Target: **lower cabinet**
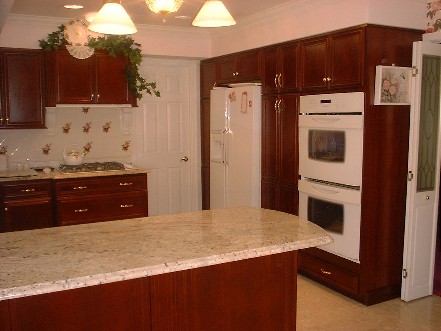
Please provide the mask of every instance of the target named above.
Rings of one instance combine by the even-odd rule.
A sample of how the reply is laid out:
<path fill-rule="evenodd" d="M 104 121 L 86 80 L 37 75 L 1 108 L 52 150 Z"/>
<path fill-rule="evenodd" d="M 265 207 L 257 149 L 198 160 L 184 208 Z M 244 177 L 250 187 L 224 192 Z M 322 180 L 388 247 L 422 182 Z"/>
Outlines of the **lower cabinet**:
<path fill-rule="evenodd" d="M 70 225 L 131 218 L 148 216 L 147 185 L 147 178 L 146 174 L 138 174 L 134 175 L 112 176 L 58 180 L 54 182 L 54 190 L 56 197 L 56 212 L 57 226 Z"/>
<path fill-rule="evenodd" d="M 7 182 L 0 184 L 1 197 L 0 224 L 0 232 L 6 232 L 44 228 L 53 226 L 51 188 L 51 183 L 47 180 L 37 180 L 33 181 Z"/>

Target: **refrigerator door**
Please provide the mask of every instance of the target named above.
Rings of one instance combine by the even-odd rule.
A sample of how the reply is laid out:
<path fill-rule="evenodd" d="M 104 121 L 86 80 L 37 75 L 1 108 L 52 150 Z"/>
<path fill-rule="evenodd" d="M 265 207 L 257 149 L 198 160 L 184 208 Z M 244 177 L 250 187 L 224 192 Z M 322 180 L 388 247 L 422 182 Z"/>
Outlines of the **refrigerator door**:
<path fill-rule="evenodd" d="M 261 197 L 261 97 L 260 86 L 245 86 L 230 89 L 228 95 L 228 100 L 230 101 L 229 114 L 229 129 L 225 141 L 227 170 L 226 185 L 226 207 L 241 206 L 247 206 L 260 207 Z"/>
<path fill-rule="evenodd" d="M 217 88 L 210 91 L 210 131 L 223 131 L 227 128 L 228 118 L 228 92 L 229 88 Z"/>

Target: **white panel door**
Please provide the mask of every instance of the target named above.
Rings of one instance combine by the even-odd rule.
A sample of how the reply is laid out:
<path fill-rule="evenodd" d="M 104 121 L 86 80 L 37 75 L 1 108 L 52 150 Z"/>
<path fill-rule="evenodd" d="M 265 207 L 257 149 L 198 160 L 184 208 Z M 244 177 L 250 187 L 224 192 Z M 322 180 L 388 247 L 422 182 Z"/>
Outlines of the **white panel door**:
<path fill-rule="evenodd" d="M 413 50 L 413 66 L 418 72 L 412 80 L 412 97 L 409 140 L 409 159 L 408 163 L 409 177 L 407 192 L 405 238 L 403 256 L 403 277 L 401 299 L 408 301 L 430 295 L 433 291 L 434 259 L 436 239 L 437 216 L 440 158 L 440 137 L 439 133 L 440 123 L 441 73 L 441 45 L 425 42 L 415 42 Z"/>
<path fill-rule="evenodd" d="M 194 210 L 198 209 L 199 203 L 198 182 L 197 178 L 199 173 L 197 149 L 197 120 L 198 108 L 196 103 L 197 97 L 196 89 L 197 63 L 192 61 L 145 58 L 139 72 L 149 81 L 156 81 L 157 87 L 161 94 L 160 98 L 145 94 L 142 99 L 138 101 L 138 108 L 133 111 L 133 133 L 134 144 L 133 161 L 134 165 L 149 168 L 148 180 L 149 216 L 160 215 Z"/>

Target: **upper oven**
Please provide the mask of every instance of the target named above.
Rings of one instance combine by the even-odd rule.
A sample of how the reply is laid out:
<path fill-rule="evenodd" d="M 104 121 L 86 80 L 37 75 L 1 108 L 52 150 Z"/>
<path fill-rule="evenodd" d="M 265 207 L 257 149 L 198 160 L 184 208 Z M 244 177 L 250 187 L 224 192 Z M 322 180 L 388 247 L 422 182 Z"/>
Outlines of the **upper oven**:
<path fill-rule="evenodd" d="M 361 186 L 362 176 L 363 130 L 364 92 L 353 92 L 351 93 L 340 93 L 300 96 L 299 132 L 299 174 L 303 177 L 353 186 Z"/>

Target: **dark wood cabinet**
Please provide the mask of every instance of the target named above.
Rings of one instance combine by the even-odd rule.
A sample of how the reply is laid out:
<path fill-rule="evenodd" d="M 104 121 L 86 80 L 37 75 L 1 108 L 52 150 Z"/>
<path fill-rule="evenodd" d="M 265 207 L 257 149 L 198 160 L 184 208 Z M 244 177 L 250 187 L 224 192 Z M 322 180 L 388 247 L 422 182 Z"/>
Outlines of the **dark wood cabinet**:
<path fill-rule="evenodd" d="M 44 77 L 43 66 L 44 57 L 41 50 L 20 49 L 0 48 L 0 128 L 22 129 L 29 128 L 44 128 Z"/>
<path fill-rule="evenodd" d="M 299 42 L 290 42 L 285 44 L 267 47 L 262 50 L 261 61 L 261 73 L 262 93 L 273 93 L 290 92 L 298 90 L 298 81 L 297 77 L 298 67 L 298 54 Z"/>
<path fill-rule="evenodd" d="M 300 75 L 301 89 L 305 91 L 361 87 L 363 85 L 364 71 L 365 44 L 364 29 L 351 29 L 336 33 L 332 33 L 328 35 L 306 39 L 300 42 Z"/>
<path fill-rule="evenodd" d="M 147 177 L 144 173 L 135 175 L 111 176 L 58 180 L 54 182 L 54 191 L 56 198 L 56 215 L 57 225 L 69 225 L 123 219 L 148 216 L 147 187 Z"/>
<path fill-rule="evenodd" d="M 264 95 L 262 99 L 262 207 L 297 214 L 298 206 L 298 194 L 297 190 L 298 172 L 298 108 L 299 94 L 278 94 L 276 95 Z"/>
<path fill-rule="evenodd" d="M 50 181 L 46 180 L 36 180 L 35 181 L 5 182 L 0 185 L 1 199 L 0 222 L 0 232 L 8 232 L 44 228 L 53 226 L 52 209 L 52 198 Z"/>
<path fill-rule="evenodd" d="M 248 82 L 260 80 L 260 50 L 253 50 L 251 51 L 247 51 L 231 55 L 224 56 L 216 59 L 218 69 L 218 83 Z"/>
<path fill-rule="evenodd" d="M 205 98 L 201 100 L 200 116 L 201 128 L 201 174 L 202 196 L 202 209 L 205 210 L 210 209 L 210 99 Z"/>
<path fill-rule="evenodd" d="M 46 106 L 53 106 L 60 104 L 131 104 L 136 107 L 136 99 L 133 94 L 129 91 L 125 72 L 128 61 L 122 54 L 115 58 L 102 51 L 96 51 L 91 57 L 84 59 L 79 59 L 72 57 L 65 48 L 59 48 L 58 50 L 45 53 L 47 84 L 47 96 Z"/>
<path fill-rule="evenodd" d="M 216 61 L 210 60 L 202 61 L 200 65 L 200 96 L 202 99 L 206 99 L 210 98 L 210 93 L 211 89 L 215 86 L 217 79 L 217 70 L 216 72 L 217 65 Z"/>

